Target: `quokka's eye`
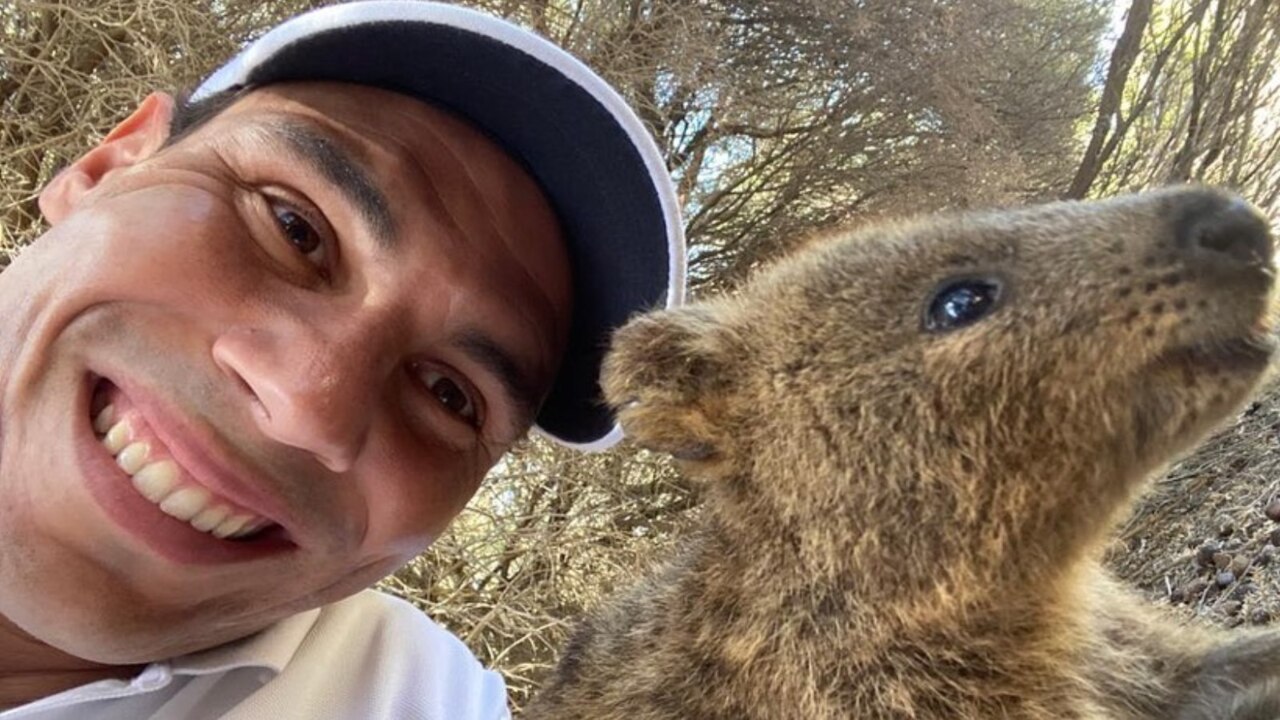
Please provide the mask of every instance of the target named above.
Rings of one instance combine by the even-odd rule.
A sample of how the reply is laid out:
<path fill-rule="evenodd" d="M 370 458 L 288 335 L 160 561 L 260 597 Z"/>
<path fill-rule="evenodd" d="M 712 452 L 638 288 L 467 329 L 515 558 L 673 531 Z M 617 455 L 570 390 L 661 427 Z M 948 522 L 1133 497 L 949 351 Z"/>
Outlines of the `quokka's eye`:
<path fill-rule="evenodd" d="M 945 283 L 932 297 L 925 311 L 924 327 L 927 332 L 942 332 L 966 326 L 978 321 L 990 313 L 997 305 L 1002 293 L 1002 284 L 994 279 L 968 278 Z"/>

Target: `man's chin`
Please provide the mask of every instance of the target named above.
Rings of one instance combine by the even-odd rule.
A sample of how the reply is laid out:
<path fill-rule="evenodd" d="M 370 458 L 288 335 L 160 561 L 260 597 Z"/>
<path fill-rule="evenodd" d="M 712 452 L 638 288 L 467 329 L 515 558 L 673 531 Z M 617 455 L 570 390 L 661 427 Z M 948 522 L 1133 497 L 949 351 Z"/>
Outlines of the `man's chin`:
<path fill-rule="evenodd" d="M 64 613 L 54 622 L 36 622 L 30 628 L 19 622 L 19 627 L 39 641 L 75 658 L 103 665 L 140 665 L 181 656 L 213 648 L 251 635 L 292 614 L 288 612 L 276 616 L 263 616 L 248 620 L 199 619 L 194 613 L 184 618 L 165 613 L 156 613 L 152 616 L 118 607 L 89 607 Z M 105 611 L 99 616 L 95 611 Z"/>
<path fill-rule="evenodd" d="M 100 564 L 75 551 L 53 552 L 52 539 L 42 544 L 47 552 L 41 557 L 0 557 L 0 614 L 25 635 L 72 657 L 107 665 L 143 664 L 200 651 L 250 635 L 305 608 L 305 601 L 243 591 L 235 593 L 192 578 L 165 577 L 135 564 L 131 569 L 156 579 L 150 582 L 137 576 L 126 583 L 123 568 Z M 258 586 L 279 592 L 279 585 L 262 576 Z M 234 582 L 236 587 L 254 587 L 249 581 Z M 60 572 L 47 572 L 51 566 Z"/>

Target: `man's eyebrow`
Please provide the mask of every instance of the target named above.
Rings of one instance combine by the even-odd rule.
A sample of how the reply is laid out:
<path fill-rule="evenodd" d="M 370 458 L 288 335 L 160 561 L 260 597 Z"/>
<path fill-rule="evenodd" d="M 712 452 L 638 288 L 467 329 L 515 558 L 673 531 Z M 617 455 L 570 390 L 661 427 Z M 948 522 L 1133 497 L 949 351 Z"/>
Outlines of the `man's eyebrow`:
<path fill-rule="evenodd" d="M 273 134 L 281 138 L 292 153 L 309 164 L 330 182 L 358 211 L 373 233 L 376 241 L 381 249 L 389 251 L 395 243 L 395 222 L 386 198 L 351 152 L 321 130 L 299 122 L 287 120 L 275 120 L 268 125 Z"/>
<path fill-rule="evenodd" d="M 541 394 L 530 376 L 512 357 L 504 348 L 486 334 L 474 330 L 463 332 L 457 336 L 455 343 L 471 360 L 484 368 L 498 379 L 515 410 L 512 430 L 518 434 L 528 427 L 539 409 Z"/>

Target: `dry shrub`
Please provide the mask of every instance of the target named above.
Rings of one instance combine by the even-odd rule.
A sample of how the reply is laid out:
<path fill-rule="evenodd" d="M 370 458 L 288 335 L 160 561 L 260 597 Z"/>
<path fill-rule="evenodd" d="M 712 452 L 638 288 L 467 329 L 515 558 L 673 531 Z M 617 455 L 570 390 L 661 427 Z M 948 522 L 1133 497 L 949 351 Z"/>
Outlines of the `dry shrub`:
<path fill-rule="evenodd" d="M 429 615 L 462 637 L 484 661 L 503 671 L 515 706 L 521 705 L 555 659 L 570 630 L 571 621 L 613 588 L 626 584 L 668 547 L 676 531 L 691 519 L 695 497 L 666 461 L 647 452 L 620 451 L 587 455 L 560 448 L 536 438 L 511 452 L 486 480 L 479 493 L 448 534 L 421 557 L 383 583 L 384 588 L 421 606 Z"/>
<path fill-rule="evenodd" d="M 97 142 L 152 90 L 178 91 L 189 86 L 210 70 L 214 62 L 229 55 L 273 19 L 291 14 L 305 2 L 188 2 L 181 0 L 96 0 L 89 2 L 18 0 L 0 3 L 0 183 L 0 255 L 14 251 L 40 231 L 41 223 L 35 203 L 36 194 L 57 170 Z"/>

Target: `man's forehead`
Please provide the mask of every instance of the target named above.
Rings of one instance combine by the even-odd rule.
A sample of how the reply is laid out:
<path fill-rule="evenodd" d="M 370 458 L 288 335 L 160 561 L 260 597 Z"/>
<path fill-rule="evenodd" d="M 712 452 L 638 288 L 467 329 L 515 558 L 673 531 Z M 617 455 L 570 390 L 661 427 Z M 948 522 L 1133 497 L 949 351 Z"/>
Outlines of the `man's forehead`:
<path fill-rule="evenodd" d="M 521 232 L 521 213 L 507 217 L 510 208 L 527 208 L 531 197 L 550 210 L 545 193 L 526 168 L 482 131 L 452 113 L 399 93 L 370 87 L 330 82 L 302 82 L 271 85 L 247 93 L 224 113 L 226 123 L 265 122 L 274 116 L 274 127 L 310 127 L 314 130 L 306 136 L 307 143 L 319 149 L 316 137 L 327 137 L 335 147 L 345 149 L 351 158 L 384 174 L 383 181 L 398 182 L 410 178 L 438 186 L 428 195 L 441 195 L 445 205 L 453 204 L 442 196 L 470 193 L 469 201 L 488 206 L 495 218 L 515 220 L 512 232 Z M 432 197 L 419 197 L 429 205 L 435 204 Z M 303 139 L 302 133 L 293 133 L 293 140 Z M 553 210 L 550 219 L 558 223 Z"/>
<path fill-rule="evenodd" d="M 254 144 L 281 149 L 322 177 L 343 196 L 348 204 L 355 208 L 382 249 L 389 250 L 396 245 L 397 223 L 389 201 L 380 186 L 381 181 L 370 171 L 367 153 L 361 145 L 349 142 L 344 136 L 329 131 L 321 124 L 286 115 L 273 114 L 259 119 L 249 128 L 259 141 Z"/>
<path fill-rule="evenodd" d="M 242 91 L 238 98 L 227 109 L 227 114 L 248 113 L 269 109 L 302 112 L 316 112 L 335 119 L 348 115 L 386 121 L 398 114 L 416 112 L 420 109 L 434 110 L 433 106 L 404 94 L 371 86 L 348 83 L 321 81 L 294 81 L 275 83 Z"/>
<path fill-rule="evenodd" d="M 376 154 L 380 163 L 393 162 L 397 156 L 376 152 L 379 148 L 423 137 L 423 129 L 434 123 L 432 116 L 436 111 L 424 103 L 396 93 L 357 85 L 322 82 L 274 84 L 245 93 L 209 124 L 218 126 L 219 133 L 248 127 L 283 134 L 290 130 L 309 130 L 305 138 L 301 132 L 292 132 L 291 140 L 306 142 L 322 137 L 364 165 L 373 165 Z"/>
<path fill-rule="evenodd" d="M 466 142 L 468 154 L 480 155 L 480 160 L 504 162 L 518 167 L 516 161 L 475 126 L 450 112 L 424 101 L 399 93 L 374 87 L 344 83 L 315 81 L 273 84 L 247 92 L 223 113 L 229 119 L 240 120 L 265 113 L 292 116 L 303 122 L 317 123 L 336 133 L 354 138 L 369 146 L 401 151 L 408 142 L 443 143 Z"/>

